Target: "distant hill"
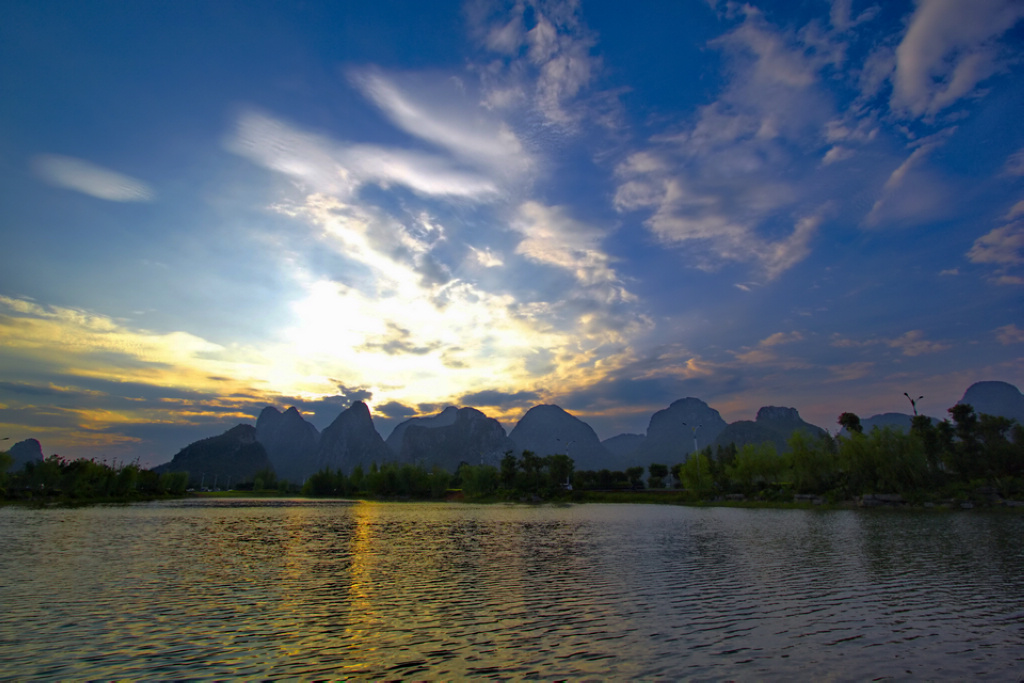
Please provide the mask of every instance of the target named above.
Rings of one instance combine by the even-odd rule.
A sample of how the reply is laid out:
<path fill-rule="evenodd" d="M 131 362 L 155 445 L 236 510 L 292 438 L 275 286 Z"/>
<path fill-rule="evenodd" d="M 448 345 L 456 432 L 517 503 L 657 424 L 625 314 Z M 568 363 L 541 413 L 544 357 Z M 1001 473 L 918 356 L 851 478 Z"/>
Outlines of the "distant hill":
<path fill-rule="evenodd" d="M 700 399 L 688 397 L 674 402 L 667 408 L 652 415 L 644 440 L 633 454 L 619 464 L 615 469 L 638 465 L 645 467 L 652 463 L 671 465 L 682 462 L 693 451 L 694 437 L 694 428 L 699 427 L 696 432 L 698 450 L 702 449 L 717 437 L 727 425 L 719 412 Z"/>
<path fill-rule="evenodd" d="M 450 472 L 454 472 L 462 462 L 472 465 L 487 464 L 496 465 L 505 451 L 514 450 L 514 445 L 498 421 L 473 408 L 448 409 L 434 417 L 439 419 L 424 418 L 417 422 L 409 421 L 398 426 L 403 427 L 399 457 L 401 461 L 417 465 L 429 469 L 436 465 Z"/>
<path fill-rule="evenodd" d="M 611 453 L 616 460 L 620 461 L 624 461 L 630 458 L 644 442 L 646 438 L 644 434 L 639 434 L 623 433 L 600 442 Z"/>
<path fill-rule="evenodd" d="M 815 438 L 825 435 L 825 430 L 804 421 L 795 408 L 770 406 L 760 408 L 754 421 L 738 421 L 730 424 L 720 432 L 712 445 L 715 447 L 728 445 L 733 442 L 738 449 L 748 444 L 772 443 L 779 453 L 789 451 L 788 440 L 794 431 L 800 431 Z"/>
<path fill-rule="evenodd" d="M 508 436 L 514 442 L 517 456 L 522 450 L 529 450 L 542 457 L 554 454 L 565 454 L 572 458 L 576 470 L 596 470 L 613 467 L 616 459 L 601 443 L 593 429 L 587 424 L 556 405 L 538 405 L 530 409 L 519 421 Z"/>
<path fill-rule="evenodd" d="M 461 461 L 496 464 L 505 450 L 531 450 L 541 456 L 568 452 L 577 470 L 606 468 L 616 470 L 659 463 L 671 465 L 683 461 L 693 449 L 693 426 L 700 425 L 697 434 L 698 447 L 768 442 L 785 451 L 790 434 L 797 429 L 815 437 L 824 431 L 802 420 L 796 408 L 762 407 L 753 421 L 737 421 L 728 426 L 717 411 L 698 398 L 686 397 L 651 415 L 646 434 L 621 434 L 601 442 L 588 424 L 555 405 L 533 406 L 507 436 L 499 423 L 473 408 L 448 407 L 436 415 L 412 418 L 396 426 L 385 443 L 374 427 L 368 406 L 357 401 L 320 434 L 294 407 L 282 413 L 270 405 L 261 412 L 255 428 L 242 424 L 221 435 L 189 444 L 171 462 L 154 469 L 174 468 L 207 473 L 207 485 L 218 472 L 234 484 L 242 481 L 242 475 L 271 465 L 279 477 L 299 484 L 319 468 L 328 467 L 350 473 L 354 467 L 401 460 L 428 466 L 438 464 L 452 471 Z M 997 380 L 971 384 L 959 402 L 971 404 L 977 412 L 1012 418 L 1024 424 L 1024 396 L 1014 385 Z M 911 416 L 903 413 L 883 413 L 861 420 L 866 433 L 875 427 L 909 428 Z M 39 442 L 30 438 L 11 447 L 16 467 L 43 457 Z M 405 445 L 410 430 L 415 436 Z M 262 448 L 262 457 L 252 445 Z"/>
<path fill-rule="evenodd" d="M 454 406 L 448 406 L 438 414 L 430 416 L 411 418 L 397 425 L 388 437 L 385 442 L 396 456 L 401 452 L 404 435 L 408 427 L 416 425 L 431 428 L 449 426 L 454 424 L 459 410 Z"/>
<path fill-rule="evenodd" d="M 246 481 L 252 481 L 256 473 L 272 466 L 265 448 L 256 439 L 256 430 L 252 425 L 239 424 L 220 435 L 193 442 L 177 453 L 170 462 L 153 468 L 155 472 L 189 472 L 189 486 L 197 486 L 204 484 L 208 487 L 219 486 L 230 487 Z"/>
<path fill-rule="evenodd" d="M 891 427 L 903 432 L 909 431 L 913 415 L 895 412 L 890 412 L 872 416 L 861 420 L 861 425 L 865 434 L 869 433 L 875 428 Z"/>
<path fill-rule="evenodd" d="M 896 412 L 890 412 L 872 416 L 861 420 L 861 425 L 865 434 L 869 434 L 874 428 L 889 428 L 904 432 L 909 431 L 913 415 Z M 847 435 L 845 428 L 838 432 L 839 435 Z M 933 424 L 940 421 L 933 417 L 930 418 Z"/>
<path fill-rule="evenodd" d="M 7 451 L 12 458 L 11 471 L 20 470 L 28 463 L 42 461 L 44 457 L 41 447 L 40 442 L 34 438 L 30 438 L 16 443 Z"/>
<path fill-rule="evenodd" d="M 260 414 L 256 424 L 256 438 L 265 448 L 278 478 L 299 484 L 316 471 L 317 461 L 317 451 L 320 435 L 316 427 L 306 421 L 295 407 L 290 407 L 283 413 L 268 405 Z"/>
<path fill-rule="evenodd" d="M 978 414 L 986 414 L 1013 419 L 1024 425 L 1024 396 L 1015 385 L 1000 381 L 983 381 L 972 384 L 957 404 L 970 404 Z"/>
<path fill-rule="evenodd" d="M 380 465 L 397 459 L 375 429 L 368 407 L 361 401 L 357 401 L 344 411 L 321 433 L 316 458 L 316 469 L 330 468 L 350 474 L 357 465 L 361 465 L 365 471 L 374 463 Z"/>

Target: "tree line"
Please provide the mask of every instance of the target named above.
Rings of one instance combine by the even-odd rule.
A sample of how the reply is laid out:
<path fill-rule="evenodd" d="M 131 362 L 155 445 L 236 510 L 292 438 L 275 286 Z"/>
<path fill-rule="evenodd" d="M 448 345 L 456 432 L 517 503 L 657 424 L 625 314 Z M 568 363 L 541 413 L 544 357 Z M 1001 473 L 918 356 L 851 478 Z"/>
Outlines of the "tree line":
<path fill-rule="evenodd" d="M 856 414 L 845 412 L 837 419 L 845 434 L 813 436 L 797 431 L 790 436 L 787 452 L 778 452 L 772 443 L 708 447 L 674 465 L 654 463 L 621 470 L 576 470 L 572 459 L 564 454 L 540 456 L 531 451 L 506 452 L 497 466 L 463 464 L 452 474 L 437 466 L 429 470 L 414 464 L 388 463 L 355 467 L 350 474 L 328 468 L 316 472 L 300 487 L 278 478 L 272 469 L 264 469 L 235 489 L 316 496 L 430 499 L 451 498 L 533 501 L 559 499 L 586 500 L 589 492 L 655 490 L 674 491 L 685 500 L 705 500 L 731 496 L 774 501 L 791 501 L 796 494 L 815 495 L 836 503 L 870 493 L 895 493 L 909 500 L 962 496 L 968 489 L 983 486 L 1006 498 L 1024 498 L 1024 427 L 1008 418 L 976 413 L 970 405 L 959 404 L 949 409 L 950 419 L 936 423 L 924 416 L 914 416 L 909 431 L 878 427 L 866 435 Z M 186 494 L 188 472 L 156 473 L 133 464 L 110 465 L 89 460 L 67 460 L 55 455 L 9 474 L 10 456 L 0 452 L 0 496 L 7 499 L 89 501 L 139 499 Z"/>
<path fill-rule="evenodd" d="M 349 476 L 326 468 L 311 476 L 301 491 L 306 495 L 438 498 L 458 492 L 467 498 L 513 500 L 587 499 L 588 493 L 648 490 L 673 491 L 686 500 L 708 500 L 729 496 L 788 503 L 798 494 L 818 496 L 835 503 L 874 493 L 901 494 L 907 501 L 962 497 L 966 492 L 983 486 L 1007 498 L 1024 498 L 1024 428 L 1011 419 L 977 413 L 970 405 L 960 404 L 949 409 L 950 419 L 936 423 L 924 416 L 914 416 L 909 429 L 877 428 L 865 434 L 857 415 L 843 412 L 838 420 L 845 434 L 813 436 L 797 431 L 788 439 L 788 450 L 780 453 L 772 443 L 708 447 L 672 466 L 656 463 L 619 470 L 576 470 L 572 459 L 565 455 L 539 456 L 527 449 L 518 456 L 508 451 L 497 466 L 464 464 L 453 474 L 437 468 L 427 471 L 415 465 L 391 463 L 356 468 Z"/>
<path fill-rule="evenodd" d="M 771 444 L 719 447 L 713 456 L 709 447 L 672 470 L 680 486 L 700 497 L 734 493 L 766 499 L 792 500 L 793 494 L 815 494 L 837 502 L 872 493 L 898 493 L 908 500 L 958 496 L 982 486 L 1006 498 L 1024 497 L 1024 427 L 1009 418 L 976 413 L 971 405 L 959 404 L 948 410 L 950 418 L 934 424 L 928 416 L 913 416 L 908 432 L 890 427 L 876 428 L 866 435 L 856 413 L 841 413 L 837 422 L 845 428 L 845 434 L 836 437 L 826 434 L 817 439 L 796 431 L 788 441 L 789 451 L 779 454 Z"/>
<path fill-rule="evenodd" d="M 137 463 L 109 464 L 89 459 L 70 460 L 54 454 L 42 460 L 28 462 L 20 470 L 9 472 L 12 460 L 8 453 L 0 453 L 0 499 L 41 502 L 92 502 L 141 500 L 167 496 L 179 496 L 185 494 L 189 476 L 183 472 L 168 472 L 160 474 L 140 467 Z"/>
<path fill-rule="evenodd" d="M 348 476 L 339 470 L 323 469 L 309 477 L 302 488 L 302 494 L 314 496 L 354 496 L 365 495 L 382 498 L 440 498 L 458 496 L 474 499 L 548 499 L 560 496 L 570 489 L 573 472 L 573 460 L 566 455 L 551 455 L 542 457 L 526 449 L 518 457 L 510 451 L 505 453 L 499 466 L 462 464 L 453 474 L 437 466 L 429 470 L 414 464 L 385 463 L 379 467 L 375 462 L 367 470 L 358 464 Z"/>

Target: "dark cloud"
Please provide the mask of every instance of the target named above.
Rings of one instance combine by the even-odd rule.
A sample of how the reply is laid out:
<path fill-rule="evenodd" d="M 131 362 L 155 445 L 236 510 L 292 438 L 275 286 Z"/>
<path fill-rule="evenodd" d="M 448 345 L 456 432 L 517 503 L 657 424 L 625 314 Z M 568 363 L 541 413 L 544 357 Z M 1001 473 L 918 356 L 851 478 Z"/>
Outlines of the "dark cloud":
<path fill-rule="evenodd" d="M 25 382 L 16 382 L 0 381 L 0 393 L 7 393 L 26 396 L 77 398 L 88 396 L 89 392 L 84 391 L 80 389 L 71 387 L 61 387 L 50 384 L 37 384 Z"/>
<path fill-rule="evenodd" d="M 416 257 L 414 261 L 416 269 L 421 277 L 420 284 L 426 288 L 447 284 L 454 278 L 448 266 L 441 262 L 430 254 L 421 254 Z"/>
<path fill-rule="evenodd" d="M 373 393 L 365 388 L 351 388 L 347 386 L 335 379 L 330 380 L 337 383 L 339 392 L 337 396 L 324 398 L 325 401 L 332 398 L 339 398 L 343 400 L 346 407 L 357 401 L 367 401 L 372 399 Z"/>
<path fill-rule="evenodd" d="M 338 386 L 338 394 L 327 396 L 312 400 L 297 397 L 277 396 L 271 401 L 265 402 L 282 410 L 290 407 L 294 407 L 304 414 L 305 419 L 321 431 L 327 427 L 345 410 L 357 401 L 369 401 L 373 395 L 372 391 L 362 388 L 354 388 L 348 387 L 336 379 L 332 379 Z M 256 410 L 257 415 L 262 406 Z"/>
<path fill-rule="evenodd" d="M 408 418 L 417 414 L 417 410 L 413 408 L 396 401 L 390 401 L 390 402 L 374 407 L 374 412 L 379 414 L 385 418 L 397 419 L 400 418 Z"/>
<path fill-rule="evenodd" d="M 412 343 L 410 331 L 392 322 L 387 322 L 388 332 L 375 340 L 361 345 L 359 350 L 382 351 L 389 355 L 400 355 L 405 354 L 424 355 L 440 347 L 440 344 L 417 345 Z"/>
<path fill-rule="evenodd" d="M 462 405 L 478 407 L 482 406 L 493 407 L 512 407 L 524 405 L 541 400 L 539 394 L 531 391 L 505 392 L 494 390 L 486 390 L 463 395 L 459 400 Z"/>
<path fill-rule="evenodd" d="M 396 339 L 383 342 L 373 342 L 365 344 L 358 348 L 362 350 L 378 350 L 390 355 L 401 355 L 405 354 L 418 355 L 425 355 L 440 347 L 437 343 L 424 346 L 416 346 L 405 341 Z"/>

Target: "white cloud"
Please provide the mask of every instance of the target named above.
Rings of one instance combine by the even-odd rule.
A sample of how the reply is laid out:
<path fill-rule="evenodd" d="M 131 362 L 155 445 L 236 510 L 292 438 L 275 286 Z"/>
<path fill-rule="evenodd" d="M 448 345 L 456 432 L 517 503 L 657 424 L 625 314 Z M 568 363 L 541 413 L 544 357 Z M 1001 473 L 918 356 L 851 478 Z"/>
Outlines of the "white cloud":
<path fill-rule="evenodd" d="M 854 152 L 848 148 L 836 145 L 836 146 L 831 147 L 822 160 L 822 165 L 828 165 L 851 158 L 854 154 Z"/>
<path fill-rule="evenodd" d="M 880 9 L 877 5 L 871 6 L 862 11 L 856 18 L 851 16 L 852 5 L 852 0 L 833 0 L 830 13 L 830 23 L 838 32 L 846 31 L 872 19 L 877 15 Z"/>
<path fill-rule="evenodd" d="M 699 188 L 700 183 L 709 181 L 707 176 L 685 176 L 676 171 L 633 174 L 631 164 L 627 163 L 619 168 L 619 175 L 624 179 L 615 196 L 616 207 L 621 211 L 654 207 L 654 213 L 645 223 L 663 243 L 674 245 L 690 244 L 697 268 L 714 269 L 720 261 L 742 261 L 759 263 L 768 279 L 773 279 L 806 257 L 810 252 L 810 242 L 823 221 L 824 213 L 819 209 L 796 220 L 792 232 L 782 239 L 769 239 L 759 234 L 758 225 L 772 218 L 796 200 L 791 186 L 766 179 L 759 185 L 717 183 Z"/>
<path fill-rule="evenodd" d="M 949 349 L 950 345 L 940 342 L 935 342 L 925 339 L 923 331 L 919 330 L 911 330 L 898 337 L 892 338 L 872 338 L 861 341 L 844 338 L 835 334 L 830 345 L 840 348 L 862 348 L 880 345 L 899 350 L 905 356 L 915 356 L 934 353 Z"/>
<path fill-rule="evenodd" d="M 343 144 L 326 137 L 302 131 L 270 116 L 250 111 L 239 117 L 235 134 L 227 143 L 228 149 L 265 167 L 303 181 L 309 191 L 326 193 L 341 197 L 351 197 L 363 184 L 374 183 L 386 187 L 393 184 L 405 186 L 422 195 L 484 199 L 495 195 L 499 189 L 491 179 L 473 172 L 460 170 L 443 157 L 399 149 L 357 144 Z"/>
<path fill-rule="evenodd" d="M 652 137 L 647 147 L 628 156 L 616 169 L 619 184 L 614 199 L 618 211 L 651 210 L 645 224 L 662 243 L 686 248 L 686 263 L 710 271 L 729 261 L 757 263 L 767 280 L 773 279 L 809 255 L 811 240 L 824 221 L 826 200 L 812 197 L 820 169 L 853 154 L 848 144 L 872 137 L 865 124 L 837 122 L 835 107 L 822 91 L 819 70 L 834 63 L 841 50 L 820 48 L 832 38 L 807 29 L 797 33 L 775 29 L 755 8 L 743 6 L 744 20 L 736 29 L 710 43 L 726 52 L 730 78 L 717 100 L 699 109 L 695 121 L 674 133 Z M 819 151 L 823 136 L 832 136 L 832 151 Z"/>
<path fill-rule="evenodd" d="M 1011 266 L 1024 264 L 1024 221 L 1018 221 L 994 229 L 976 240 L 967 254 L 968 259 L 973 263 L 994 264 L 1000 266 Z"/>
<path fill-rule="evenodd" d="M 711 42 L 712 45 L 720 45 L 735 53 L 746 53 L 753 58 L 750 63 L 752 67 L 749 77 L 751 81 L 763 87 L 773 83 L 800 89 L 810 86 L 817 78 L 817 65 L 800 50 L 794 48 L 791 41 L 769 27 L 757 9 L 748 6 L 744 9 L 748 17 L 738 28 Z"/>
<path fill-rule="evenodd" d="M 920 330 L 912 330 L 895 339 L 886 340 L 885 342 L 888 346 L 898 349 L 906 356 L 915 356 L 926 354 L 936 353 L 950 348 L 948 344 L 929 341 L 924 338 L 924 333 Z"/>
<path fill-rule="evenodd" d="M 439 147 L 462 161 L 494 175 L 518 176 L 533 169 L 534 161 L 514 132 L 502 122 L 488 117 L 486 111 L 473 103 L 453 79 L 420 74 L 388 75 L 376 68 L 352 71 L 351 80 L 399 128 Z"/>
<path fill-rule="evenodd" d="M 514 2 L 508 13 L 492 18 L 478 6 L 471 7 L 470 18 L 483 45 L 504 58 L 482 72 L 485 83 L 484 101 L 495 107 L 518 103 L 525 97 L 530 106 L 542 116 L 547 124 L 571 130 L 589 113 L 585 104 L 581 105 L 580 99 L 601 68 L 601 59 L 591 54 L 595 39 L 583 24 L 578 1 L 537 2 L 532 0 Z M 528 30 L 525 24 L 526 8 L 534 24 Z"/>
<path fill-rule="evenodd" d="M 1018 328 L 1014 323 L 1000 327 L 995 330 L 997 338 L 1000 344 L 1005 345 L 1024 343 L 1024 329 Z"/>
<path fill-rule="evenodd" d="M 1004 217 L 1004 220 L 1013 220 L 1021 216 L 1024 216 L 1024 199 L 1014 204 Z"/>
<path fill-rule="evenodd" d="M 789 333 L 779 332 L 773 334 L 759 342 L 759 346 L 768 347 L 797 342 L 804 339 L 803 335 L 798 331 L 794 331 Z"/>
<path fill-rule="evenodd" d="M 496 254 L 487 248 L 479 249 L 469 246 L 469 249 L 474 261 L 479 265 L 486 268 L 492 268 L 504 265 L 503 260 Z"/>
<path fill-rule="evenodd" d="M 1005 173 L 1014 176 L 1024 176 L 1024 148 L 1015 152 L 1008 157 L 1004 167 Z"/>
<path fill-rule="evenodd" d="M 618 279 L 610 264 L 610 258 L 599 246 L 605 235 L 599 230 L 570 218 L 562 207 L 548 207 L 532 201 L 521 205 L 511 227 L 524 236 L 516 248 L 516 252 L 533 261 L 555 266 L 572 273 L 581 284 L 586 285 L 614 282 Z"/>
<path fill-rule="evenodd" d="M 882 189 L 881 196 L 876 200 L 864 221 L 865 226 L 874 227 L 896 223 L 920 223 L 931 219 L 939 214 L 948 199 L 943 182 L 922 168 L 929 154 L 944 143 L 956 128 L 949 128 L 928 138 L 917 141 L 912 152 L 889 176 Z"/>
<path fill-rule="evenodd" d="M 799 359 L 780 356 L 778 347 L 801 341 L 805 338 L 799 331 L 788 332 L 779 332 L 775 333 L 761 340 L 754 348 L 744 347 L 742 351 L 729 351 L 740 362 L 746 365 L 752 365 L 773 364 L 785 369 L 793 370 L 811 367 L 804 361 Z"/>
<path fill-rule="evenodd" d="M 93 197 L 110 201 L 125 202 L 151 201 L 154 197 L 154 191 L 143 181 L 118 173 L 77 158 L 55 155 L 37 155 L 32 160 L 32 168 L 39 177 L 48 183 L 58 187 L 74 190 Z"/>
<path fill-rule="evenodd" d="M 1024 3 L 1014 0 L 921 0 L 912 16 L 908 30 L 896 51 L 896 61 L 890 105 L 895 111 L 904 112 L 916 117 L 932 117 L 962 98 L 973 94 L 977 85 L 1001 69 L 1004 62 L 995 41 L 1024 16 Z"/>

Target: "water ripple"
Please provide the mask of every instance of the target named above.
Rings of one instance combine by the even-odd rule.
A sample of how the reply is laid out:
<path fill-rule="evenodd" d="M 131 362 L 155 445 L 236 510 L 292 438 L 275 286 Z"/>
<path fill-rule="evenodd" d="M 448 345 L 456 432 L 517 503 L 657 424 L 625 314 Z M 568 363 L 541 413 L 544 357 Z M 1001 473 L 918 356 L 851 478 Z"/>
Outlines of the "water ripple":
<path fill-rule="evenodd" d="M 1008 515 L 697 509 L 656 506 L 519 507 L 428 504 L 353 504 L 262 501 L 194 501 L 76 510 L 0 509 L 0 604 L 0 679 L 362 678 L 367 679 L 537 678 L 614 679 L 741 678 L 745 679 L 986 678 L 1017 680 L 1024 671 L 1024 552 L 1024 520 Z"/>

